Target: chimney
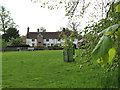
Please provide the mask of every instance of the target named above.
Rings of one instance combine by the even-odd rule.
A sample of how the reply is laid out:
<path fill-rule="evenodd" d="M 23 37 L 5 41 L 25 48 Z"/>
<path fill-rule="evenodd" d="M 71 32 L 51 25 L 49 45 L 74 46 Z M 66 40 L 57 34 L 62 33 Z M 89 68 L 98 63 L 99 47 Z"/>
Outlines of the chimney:
<path fill-rule="evenodd" d="M 29 26 L 27 29 L 27 34 L 29 31 Z"/>
<path fill-rule="evenodd" d="M 39 32 L 39 28 L 38 27 L 37 32 Z"/>
<path fill-rule="evenodd" d="M 65 32 L 65 28 L 63 28 L 63 32 Z"/>

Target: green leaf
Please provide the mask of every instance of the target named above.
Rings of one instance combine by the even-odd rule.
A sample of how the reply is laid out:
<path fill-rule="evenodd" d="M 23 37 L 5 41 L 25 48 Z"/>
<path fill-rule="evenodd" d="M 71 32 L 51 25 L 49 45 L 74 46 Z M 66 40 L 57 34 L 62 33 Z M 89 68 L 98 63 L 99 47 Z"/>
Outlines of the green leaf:
<path fill-rule="evenodd" d="M 114 57 L 116 53 L 116 51 L 114 47 L 110 48 L 112 49 L 109 49 L 108 55 L 109 53 L 109 62 L 111 62 Z"/>
<path fill-rule="evenodd" d="M 107 64 L 109 59 L 108 60 L 109 54 L 107 54 L 97 60 L 97 62 L 101 64 L 102 68 L 103 67 Z"/>
<path fill-rule="evenodd" d="M 92 52 L 92 55 L 93 59 L 97 60 L 98 58 L 102 57 L 107 54 L 109 50 L 112 46 L 113 41 L 112 41 L 111 37 L 107 36 L 102 36 L 102 37 Z"/>
<path fill-rule="evenodd" d="M 116 51 L 114 47 L 110 48 L 112 49 L 109 49 L 108 53 L 101 57 L 97 59 L 97 61 L 103 68 L 107 63 L 111 62 L 115 55 Z"/>
<path fill-rule="evenodd" d="M 111 26 L 106 29 L 102 31 L 102 33 L 106 33 L 111 32 L 112 33 L 117 29 L 118 29 L 119 26 L 120 28 L 120 24 L 116 24 L 112 26 Z"/>
<path fill-rule="evenodd" d="M 60 1 L 59 4 L 62 4 L 64 2 Z"/>
<path fill-rule="evenodd" d="M 120 12 L 120 3 L 117 7 L 116 5 L 116 12 Z"/>

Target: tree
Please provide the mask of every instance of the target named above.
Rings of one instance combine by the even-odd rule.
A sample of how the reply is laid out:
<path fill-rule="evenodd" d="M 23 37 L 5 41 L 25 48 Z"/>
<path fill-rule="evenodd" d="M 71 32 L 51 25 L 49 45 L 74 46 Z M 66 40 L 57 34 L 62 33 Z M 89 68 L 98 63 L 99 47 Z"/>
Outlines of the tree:
<path fill-rule="evenodd" d="M 3 6 L 0 6 L 0 31 L 4 32 L 5 35 L 7 29 L 10 28 L 15 28 L 17 26 L 14 22 L 12 18 L 10 16 L 10 12 L 6 10 L 7 9 Z"/>
<path fill-rule="evenodd" d="M 100 18 L 98 17 L 96 17 L 95 13 L 96 12 L 100 14 L 99 17 L 101 14 L 102 18 L 106 13 L 104 13 L 109 11 L 108 8 L 110 8 L 111 3 L 118 1 L 116 0 L 106 0 L 108 1 L 104 0 L 99 0 L 101 1 L 95 0 L 90 1 L 92 0 L 30 0 L 33 2 L 39 2 L 41 7 L 43 8 L 47 8 L 51 10 L 54 9 L 64 8 L 66 12 L 65 16 L 68 16 L 70 19 L 76 17 L 82 17 L 82 19 L 84 15 L 87 11 L 88 6 L 89 7 L 91 11 L 91 15 L 90 15 L 88 16 L 94 16 L 97 18 Z M 98 11 L 99 8 L 99 11 L 102 11 L 100 12 L 98 12 Z"/>
<path fill-rule="evenodd" d="M 22 39 L 26 36 L 24 35 L 22 35 L 21 38 Z"/>
<path fill-rule="evenodd" d="M 3 39 L 6 39 L 4 40 L 8 42 L 12 37 L 16 39 L 17 38 L 19 38 L 20 34 L 19 36 L 19 31 L 15 28 L 11 28 L 7 29 L 5 34 L 2 35 Z"/>
<path fill-rule="evenodd" d="M 46 29 L 43 27 L 41 27 L 40 30 L 42 32 L 46 32 Z"/>
<path fill-rule="evenodd" d="M 22 39 L 20 38 L 14 38 L 12 37 L 9 41 L 7 45 L 10 46 L 22 46 L 23 44 Z"/>
<path fill-rule="evenodd" d="M 78 30 L 77 32 L 78 28 L 79 25 L 80 27 L 80 23 L 78 22 L 71 22 L 68 24 L 68 28 L 70 28 L 70 30 L 74 31 L 74 33 L 78 34 Z"/>

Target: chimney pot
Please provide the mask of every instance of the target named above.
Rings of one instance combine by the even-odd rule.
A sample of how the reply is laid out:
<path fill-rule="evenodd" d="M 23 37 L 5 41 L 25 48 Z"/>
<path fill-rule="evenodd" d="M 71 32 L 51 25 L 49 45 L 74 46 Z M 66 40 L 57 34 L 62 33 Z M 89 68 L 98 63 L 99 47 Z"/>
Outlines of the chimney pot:
<path fill-rule="evenodd" d="M 39 32 L 39 28 L 38 27 L 37 32 Z"/>
<path fill-rule="evenodd" d="M 63 28 L 63 32 L 65 32 L 65 28 Z"/>
<path fill-rule="evenodd" d="M 27 29 L 27 32 L 29 32 L 29 26 Z"/>

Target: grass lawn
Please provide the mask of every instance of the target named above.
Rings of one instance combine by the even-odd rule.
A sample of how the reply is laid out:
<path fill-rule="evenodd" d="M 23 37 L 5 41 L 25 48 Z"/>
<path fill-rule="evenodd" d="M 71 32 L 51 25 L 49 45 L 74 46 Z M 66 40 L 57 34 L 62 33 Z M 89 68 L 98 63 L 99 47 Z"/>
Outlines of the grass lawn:
<path fill-rule="evenodd" d="M 30 51 L 12 52 L 3 52 L 2 55 L 2 85 L 3 83 L 2 87 L 5 88 L 92 88 L 111 87 L 115 87 L 115 89 L 118 85 L 117 80 L 117 71 L 113 71 L 108 73 L 104 73 L 104 69 L 99 66 L 96 62 L 97 61 L 93 61 L 94 64 L 91 65 L 91 63 L 83 64 L 81 65 L 83 66 L 80 70 L 79 65 L 80 67 L 79 58 L 81 57 L 78 57 L 75 61 L 75 62 L 68 63 L 63 61 L 63 51 L 61 50 L 44 50 L 40 51 Z M 85 60 L 84 58 L 83 62 Z"/>

